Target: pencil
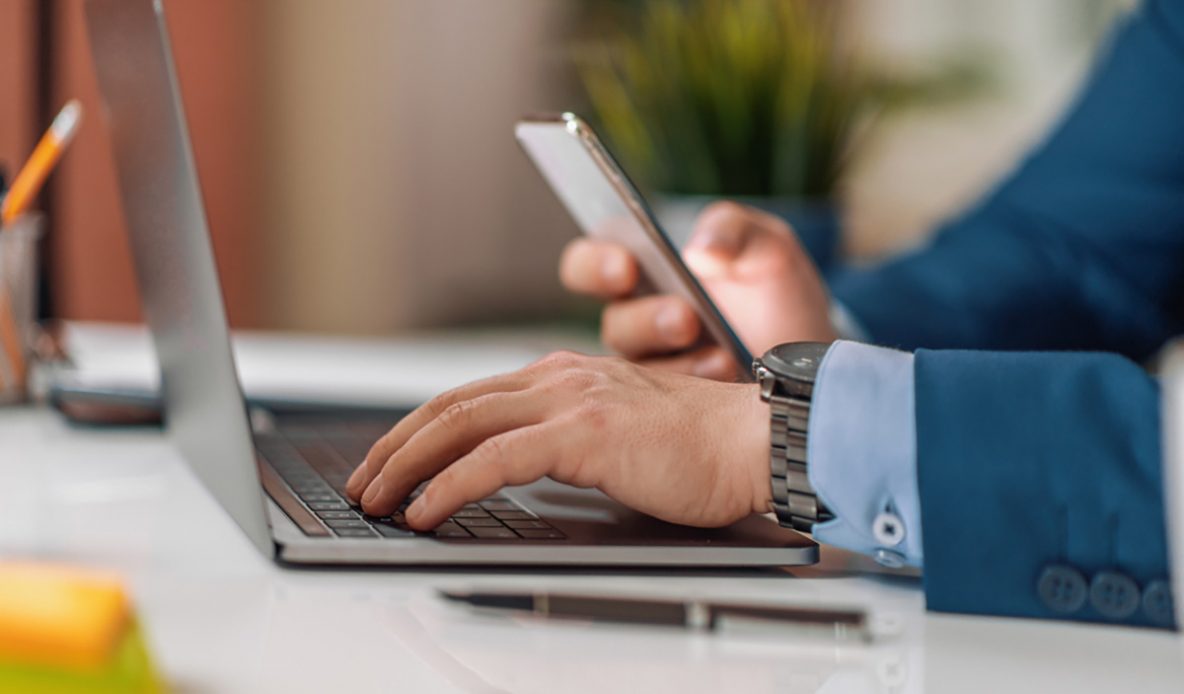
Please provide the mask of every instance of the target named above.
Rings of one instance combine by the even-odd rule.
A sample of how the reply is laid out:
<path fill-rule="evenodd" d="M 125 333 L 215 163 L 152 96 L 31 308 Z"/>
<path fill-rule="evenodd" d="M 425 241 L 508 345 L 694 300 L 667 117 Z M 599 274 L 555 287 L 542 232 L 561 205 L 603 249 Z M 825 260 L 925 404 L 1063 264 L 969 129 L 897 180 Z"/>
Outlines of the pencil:
<path fill-rule="evenodd" d="M 37 145 L 29 159 L 13 181 L 12 185 L 0 206 L 0 231 L 23 213 L 39 193 L 46 179 L 77 132 L 82 116 L 82 105 L 76 100 L 71 100 L 63 107 Z M 25 358 L 25 345 L 12 306 L 11 285 L 0 287 L 0 357 L 6 364 L 0 370 L 0 376 L 6 388 L 21 387 L 27 378 L 27 366 Z"/>
<path fill-rule="evenodd" d="M 0 223 L 7 225 L 23 213 L 40 191 L 45 180 L 76 133 L 82 117 L 82 106 L 77 100 L 71 100 L 63 107 L 37 145 L 29 159 L 14 180 L 0 210 Z"/>

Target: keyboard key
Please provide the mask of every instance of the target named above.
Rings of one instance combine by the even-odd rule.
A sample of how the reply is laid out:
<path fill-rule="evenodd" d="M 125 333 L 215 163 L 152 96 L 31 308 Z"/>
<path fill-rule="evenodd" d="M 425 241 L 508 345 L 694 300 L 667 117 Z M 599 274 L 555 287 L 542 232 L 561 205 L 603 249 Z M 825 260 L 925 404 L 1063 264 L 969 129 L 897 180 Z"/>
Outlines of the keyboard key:
<path fill-rule="evenodd" d="M 518 539 L 518 537 L 511 529 L 504 527 L 470 527 L 469 530 L 475 537 L 482 539 Z"/>
<path fill-rule="evenodd" d="M 463 508 L 453 514 L 453 518 L 489 518 L 491 514 L 479 508 L 467 509 L 469 508 Z"/>
<path fill-rule="evenodd" d="M 502 520 L 524 520 L 533 519 L 537 517 L 534 513 L 522 510 L 510 510 L 500 511 L 493 511 L 494 518 L 495 517 Z"/>
<path fill-rule="evenodd" d="M 523 520 L 511 519 L 505 521 L 505 524 L 511 528 L 516 529 L 549 529 L 551 526 L 544 522 L 536 519 L 528 520 Z"/>
<path fill-rule="evenodd" d="M 414 536 L 416 533 L 407 526 L 401 514 L 396 513 L 394 517 L 375 517 L 367 515 L 363 517 L 374 529 L 378 531 L 386 537 L 407 537 Z"/>
<path fill-rule="evenodd" d="M 501 522 L 491 517 L 481 518 L 467 518 L 454 516 L 453 519 L 458 524 L 467 528 L 480 527 L 504 527 Z"/>
<path fill-rule="evenodd" d="M 320 502 L 312 502 L 307 505 L 314 511 L 344 511 L 349 510 L 350 506 L 345 503 L 340 501 L 324 501 Z"/>
<path fill-rule="evenodd" d="M 310 482 L 294 484 L 289 482 L 289 485 L 296 494 L 303 494 L 328 493 L 332 492 L 331 488 L 323 482 L 318 481 L 316 482 Z"/>
<path fill-rule="evenodd" d="M 378 533 L 384 537 L 389 538 L 406 538 L 416 536 L 416 533 L 406 528 L 387 523 L 378 523 L 373 526 Z"/>
<path fill-rule="evenodd" d="M 401 512 L 396 511 L 391 516 L 381 517 L 377 517 L 367 514 L 363 514 L 364 520 L 373 524 L 385 523 L 392 524 L 399 526 L 404 526 L 406 525 L 404 517 Z"/>
<path fill-rule="evenodd" d="M 552 540 L 565 539 L 565 535 L 559 531 L 552 528 L 550 529 L 521 529 L 516 531 L 523 539 Z"/>
<path fill-rule="evenodd" d="M 336 530 L 341 529 L 370 528 L 370 524 L 360 519 L 325 519 L 326 525 Z"/>
<path fill-rule="evenodd" d="M 334 529 L 334 532 L 337 536 L 347 538 L 367 538 L 376 537 L 375 532 L 369 528 L 348 528 L 346 529 Z"/>
<path fill-rule="evenodd" d="M 313 493 L 302 494 L 298 490 L 296 495 L 301 497 L 305 501 L 311 502 L 316 501 L 336 501 L 341 499 L 341 497 L 334 494 L 330 494 L 325 491 L 313 491 Z"/>
<path fill-rule="evenodd" d="M 436 528 L 433 532 L 437 537 L 446 538 L 468 538 L 472 535 L 461 526 L 451 522 L 445 522 Z"/>
<path fill-rule="evenodd" d="M 498 528 L 503 527 L 501 521 L 494 518 L 456 518 L 456 516 L 452 516 L 452 520 L 467 528 Z"/>
<path fill-rule="evenodd" d="M 481 507 L 489 511 L 507 511 L 520 510 L 521 507 L 516 503 L 506 498 L 493 498 L 480 502 Z"/>
<path fill-rule="evenodd" d="M 322 511 L 317 513 L 320 518 L 328 520 L 360 519 L 359 515 L 351 511 Z"/>

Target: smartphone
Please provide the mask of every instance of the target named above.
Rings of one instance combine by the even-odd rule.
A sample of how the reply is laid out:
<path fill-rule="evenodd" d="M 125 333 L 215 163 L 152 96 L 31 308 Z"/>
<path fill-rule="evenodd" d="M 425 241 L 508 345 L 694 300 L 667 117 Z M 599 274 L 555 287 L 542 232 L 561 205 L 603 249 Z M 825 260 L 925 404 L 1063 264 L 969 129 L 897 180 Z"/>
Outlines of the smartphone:
<path fill-rule="evenodd" d="M 752 362 L 752 356 L 684 262 L 677 248 L 663 230 L 643 198 L 617 162 L 586 122 L 574 113 L 528 116 L 517 123 L 515 133 L 521 145 L 584 234 L 617 243 L 630 251 L 638 262 L 643 278 L 638 294 L 655 292 L 680 296 L 695 309 L 705 330 L 704 343 L 715 343 L 728 349 L 738 361 L 742 378 L 752 380 L 748 367 Z"/>

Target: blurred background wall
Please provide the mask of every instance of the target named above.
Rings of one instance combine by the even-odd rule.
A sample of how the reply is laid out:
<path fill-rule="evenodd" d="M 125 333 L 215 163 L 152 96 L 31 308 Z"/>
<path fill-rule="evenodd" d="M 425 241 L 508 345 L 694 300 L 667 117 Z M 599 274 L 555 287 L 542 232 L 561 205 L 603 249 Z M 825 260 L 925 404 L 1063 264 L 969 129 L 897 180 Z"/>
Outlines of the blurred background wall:
<path fill-rule="evenodd" d="M 619 20 L 596 20 L 601 7 L 647 5 L 571 0 L 355 0 L 335 4 L 316 0 L 165 0 L 229 312 L 236 326 L 370 333 L 438 325 L 550 319 L 571 313 L 572 302 L 557 287 L 554 262 L 574 228 L 518 150 L 510 132 L 516 116 L 529 111 L 586 108 L 572 58 L 580 43 L 622 30 Z M 938 74 L 946 66 L 972 62 L 987 76 L 983 87 L 966 98 L 911 101 L 873 119 L 835 193 L 844 220 L 842 245 L 856 259 L 880 256 L 916 243 L 939 221 L 987 190 L 1064 107 L 1115 15 L 1132 4 L 1124 0 L 844 0 L 848 38 L 869 61 L 902 74 Z M 0 0 L 0 159 L 11 168 L 27 154 L 43 126 L 70 95 L 82 98 L 91 116 L 42 202 L 52 215 L 48 249 L 49 314 L 67 318 L 133 320 L 139 315 L 111 173 L 110 151 L 97 117 L 97 96 L 83 28 L 81 0 Z"/>
<path fill-rule="evenodd" d="M 1132 0 L 906 0 L 882 3 L 871 1 L 858 2 L 858 31 L 876 57 L 906 69 L 927 69 L 971 55 L 985 62 L 992 82 L 978 97 L 947 103 L 919 104 L 885 118 L 860 155 L 846 187 L 847 217 L 844 242 L 855 257 L 877 257 L 921 242 L 938 223 L 973 202 L 1012 168 L 1027 149 L 1039 141 L 1073 97 L 1115 18 L 1137 4 Z"/>
<path fill-rule="evenodd" d="M 374 332 L 404 326 L 522 319 L 551 313 L 566 301 L 558 292 L 554 259 L 575 230 L 520 152 L 511 132 L 517 118 L 528 111 L 564 110 L 575 96 L 563 43 L 574 4 L 552 0 L 403 0 L 357 0 L 346 3 L 276 1 L 266 4 L 265 63 L 261 91 L 267 166 L 263 202 L 269 260 L 275 263 L 263 289 L 270 323 L 301 328 Z"/>
<path fill-rule="evenodd" d="M 0 161 L 5 163 L 5 174 L 9 179 L 17 173 L 11 169 L 27 154 L 31 141 L 35 136 L 36 104 L 39 98 L 37 79 L 40 70 L 38 65 L 39 53 L 40 18 L 31 2 L 13 2 L 6 0 L 0 4 L 0 67 L 0 137 Z"/>

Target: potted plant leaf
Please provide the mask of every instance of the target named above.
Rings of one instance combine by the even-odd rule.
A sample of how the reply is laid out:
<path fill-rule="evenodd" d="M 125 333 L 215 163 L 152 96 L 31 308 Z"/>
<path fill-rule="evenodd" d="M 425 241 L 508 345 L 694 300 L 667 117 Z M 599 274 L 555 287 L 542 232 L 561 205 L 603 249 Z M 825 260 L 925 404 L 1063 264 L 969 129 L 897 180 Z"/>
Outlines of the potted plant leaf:
<path fill-rule="evenodd" d="M 594 120 L 615 153 L 653 199 L 656 210 L 671 234 L 684 240 L 695 214 L 712 199 L 726 197 L 760 207 L 789 219 L 816 260 L 824 267 L 833 260 L 838 230 L 835 194 L 854 135 L 875 91 L 843 33 L 843 3 L 836 0 L 653 0 L 612 5 L 614 28 L 595 41 L 583 40 L 576 57 Z"/>

